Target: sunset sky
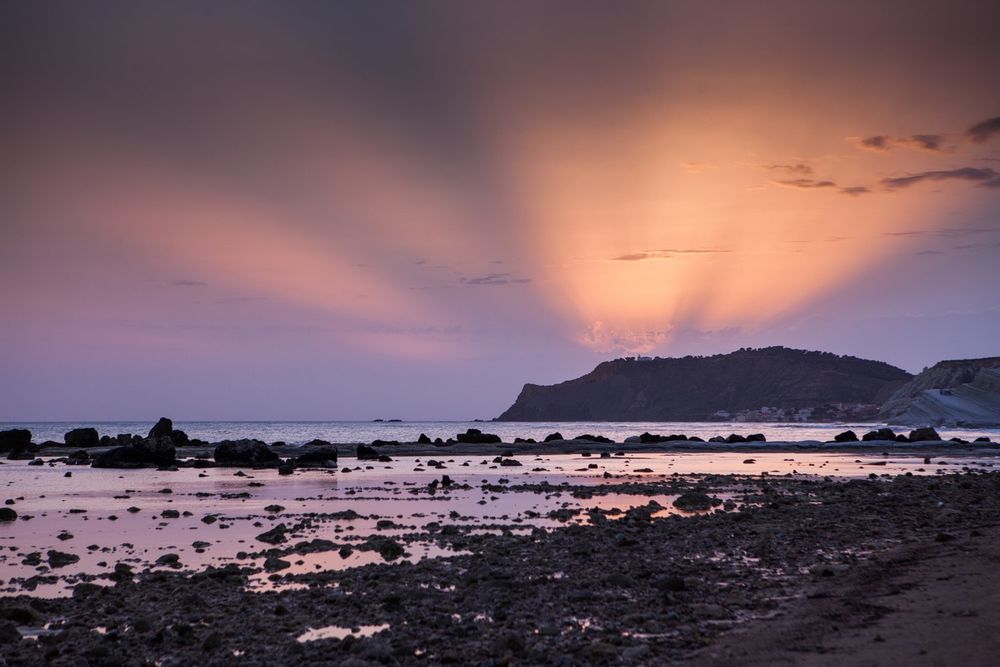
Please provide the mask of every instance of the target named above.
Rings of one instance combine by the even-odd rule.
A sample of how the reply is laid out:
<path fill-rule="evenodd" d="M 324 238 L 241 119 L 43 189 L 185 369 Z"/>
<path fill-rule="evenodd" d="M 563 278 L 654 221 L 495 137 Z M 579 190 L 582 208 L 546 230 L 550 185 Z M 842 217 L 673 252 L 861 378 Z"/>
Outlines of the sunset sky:
<path fill-rule="evenodd" d="M 0 14 L 0 420 L 75 419 L 417 419 L 495 417 L 512 402 L 524 382 L 552 383 L 586 373 L 599 361 L 627 354 L 713 354 L 746 346 L 785 345 L 881 359 L 915 372 L 941 359 L 1000 354 L 1000 3 L 989 2 L 792 2 L 4 2 Z"/>

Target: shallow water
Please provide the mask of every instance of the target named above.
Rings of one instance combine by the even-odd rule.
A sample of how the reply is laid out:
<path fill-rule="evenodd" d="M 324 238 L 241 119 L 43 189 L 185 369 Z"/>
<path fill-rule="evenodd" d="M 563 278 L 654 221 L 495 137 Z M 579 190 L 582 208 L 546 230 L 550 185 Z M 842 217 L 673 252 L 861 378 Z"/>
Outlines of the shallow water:
<path fill-rule="evenodd" d="M 663 434 L 684 434 L 705 439 L 718 435 L 763 433 L 769 441 L 831 441 L 836 434 L 849 429 L 861 434 L 885 425 L 866 423 L 789 423 L 693 422 L 450 422 L 446 421 L 378 422 L 236 422 L 214 421 L 210 422 L 175 422 L 174 427 L 183 430 L 191 437 L 213 442 L 228 439 L 255 438 L 270 442 L 282 441 L 291 444 L 303 444 L 317 438 L 334 443 L 367 443 L 377 439 L 413 442 L 422 432 L 432 438 L 447 439 L 472 428 L 499 435 L 504 442 L 512 442 L 517 437 L 542 441 L 549 433 L 558 432 L 569 438 L 584 434 L 603 435 L 619 442 L 644 432 Z M 62 443 L 66 432 L 74 428 L 87 426 L 96 428 L 100 435 L 116 436 L 119 432 L 146 435 L 154 422 L 46 422 L 16 423 L 0 423 L 0 430 L 12 428 L 26 428 L 32 431 L 35 442 L 52 441 Z M 957 437 L 968 440 L 986 436 L 1000 442 L 1000 429 L 943 429 L 938 432 L 945 438 Z M 906 428 L 899 427 L 897 432 L 909 432 Z"/>
<path fill-rule="evenodd" d="M 163 554 L 178 554 L 181 569 L 192 570 L 231 562 L 261 567 L 264 557 L 239 558 L 240 552 L 261 552 L 269 547 L 255 537 L 281 523 L 305 525 L 291 533 L 288 544 L 319 538 L 356 547 L 346 558 L 334 551 L 282 557 L 291 565 L 282 574 L 353 567 L 382 561 L 377 552 L 356 549 L 368 536 L 377 535 L 401 538 L 409 534 L 426 533 L 431 522 L 474 531 L 528 531 L 534 528 L 555 529 L 565 524 L 587 522 L 589 509 L 628 509 L 655 501 L 664 507 L 656 516 L 680 513 L 670 505 L 675 496 L 632 494 L 620 485 L 611 493 L 592 496 L 559 488 L 564 483 L 593 486 L 649 481 L 677 475 L 706 474 L 857 476 L 954 472 L 965 468 L 991 469 L 1000 459 L 984 455 L 923 463 L 923 457 L 814 453 L 741 454 L 737 453 L 651 453 L 609 457 L 573 455 L 522 456 L 523 467 L 501 468 L 486 459 L 459 455 L 445 460 L 445 470 L 426 467 L 427 457 L 401 457 L 390 463 L 362 464 L 348 457 L 341 462 L 352 471 L 300 471 L 292 476 L 279 476 L 275 470 L 242 471 L 232 468 L 127 471 L 62 465 L 28 466 L 25 461 L 0 464 L 0 500 L 13 499 L 19 520 L 0 524 L 0 593 L 22 593 L 21 580 L 37 575 L 59 575 L 59 581 L 39 584 L 34 595 L 64 595 L 77 576 L 109 574 L 120 561 L 137 570 L 171 568 L 154 562 Z M 432 542 L 403 540 L 406 561 L 456 555 Z M 78 562 L 49 571 L 45 561 L 50 548 L 80 557 Z M 468 487 L 429 492 L 428 483 L 445 475 Z M 266 573 L 252 577 L 252 588 L 269 589 L 270 578 Z M 30 552 L 40 552 L 43 563 L 33 565 L 22 562 Z M 321 515 L 351 510 L 358 518 L 329 518 Z M 181 516 L 166 519 L 161 513 L 173 510 Z M 379 528 L 379 520 L 392 520 L 393 526 Z"/>

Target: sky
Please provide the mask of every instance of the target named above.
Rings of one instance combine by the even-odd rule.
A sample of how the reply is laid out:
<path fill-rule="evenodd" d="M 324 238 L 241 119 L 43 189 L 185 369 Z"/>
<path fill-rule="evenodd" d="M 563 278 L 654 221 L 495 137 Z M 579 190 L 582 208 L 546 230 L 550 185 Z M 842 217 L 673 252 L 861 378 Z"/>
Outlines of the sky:
<path fill-rule="evenodd" d="M 512 403 L 524 382 L 550 384 L 584 374 L 602 360 L 633 354 L 680 356 L 778 344 L 884 360 L 914 372 L 943 359 L 1000 355 L 1000 6 L 995 2 L 739 2 L 374 2 L 2 2 L 0 21 L 0 420 L 217 419 L 463 419 L 495 417 Z"/>

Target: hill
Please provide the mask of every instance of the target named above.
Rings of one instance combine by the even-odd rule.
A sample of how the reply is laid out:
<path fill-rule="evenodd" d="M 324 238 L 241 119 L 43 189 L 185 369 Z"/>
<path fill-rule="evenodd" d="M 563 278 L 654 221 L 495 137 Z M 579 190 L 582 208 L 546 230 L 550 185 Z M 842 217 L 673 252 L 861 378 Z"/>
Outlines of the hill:
<path fill-rule="evenodd" d="M 831 403 L 866 406 L 869 414 L 851 417 L 873 416 L 879 404 L 914 376 L 887 363 L 834 354 L 777 347 L 742 349 L 731 353 L 704 357 L 662 358 L 626 358 L 601 363 L 591 372 L 581 377 L 551 386 L 526 384 L 512 406 L 499 417 L 499 421 L 699 421 L 720 419 L 763 408 L 776 408 L 782 413 L 775 418 L 788 421 L 797 418 L 822 419 Z M 844 416 L 829 414 L 830 419 Z"/>
<path fill-rule="evenodd" d="M 943 361 L 924 371 L 894 393 L 881 408 L 877 419 L 896 424 L 922 424 L 980 426 L 992 426 L 1000 424 L 1000 356 L 990 358 Z"/>

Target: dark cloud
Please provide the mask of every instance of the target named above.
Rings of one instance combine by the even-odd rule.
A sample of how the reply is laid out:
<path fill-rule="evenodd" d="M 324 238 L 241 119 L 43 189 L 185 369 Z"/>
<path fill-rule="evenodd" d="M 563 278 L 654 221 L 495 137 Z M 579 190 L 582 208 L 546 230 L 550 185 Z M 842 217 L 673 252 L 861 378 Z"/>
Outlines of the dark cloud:
<path fill-rule="evenodd" d="M 177 287 L 203 287 L 207 286 L 207 283 L 202 281 L 197 280 L 183 279 L 179 279 L 171 281 L 170 285 Z"/>
<path fill-rule="evenodd" d="M 798 178 L 800 179 L 782 180 L 771 181 L 778 185 L 799 189 L 812 189 L 837 187 L 835 182 L 828 180 L 819 180 L 804 178 Z"/>
<path fill-rule="evenodd" d="M 966 135 L 970 140 L 976 143 L 983 143 L 990 139 L 995 134 L 1000 133 L 1000 116 L 996 116 L 988 119 L 976 124 L 967 130 Z"/>
<path fill-rule="evenodd" d="M 634 252 L 612 258 L 610 261 L 636 261 L 664 259 L 671 259 L 674 255 L 695 254 L 705 254 L 726 253 L 730 250 L 710 249 L 661 249 L 657 250 L 651 250 Z"/>
<path fill-rule="evenodd" d="M 893 232 L 884 232 L 883 236 L 908 237 L 931 236 L 945 238 L 960 238 L 990 233 L 1000 232 L 1000 227 L 956 227 L 951 228 L 932 230 L 909 230 Z"/>
<path fill-rule="evenodd" d="M 877 135 L 866 138 L 862 138 L 856 141 L 856 145 L 860 148 L 880 152 L 888 151 L 891 147 L 891 137 L 884 135 Z"/>
<path fill-rule="evenodd" d="M 471 286 L 496 286 L 514 284 L 525 284 L 533 281 L 529 278 L 517 278 L 513 277 L 508 273 L 492 273 L 482 276 L 469 278 L 463 277 L 459 278 L 460 283 Z"/>
<path fill-rule="evenodd" d="M 944 150 L 944 136 L 936 134 L 915 134 L 908 137 L 899 137 L 894 139 L 894 143 L 927 151 L 936 152 Z"/>
<path fill-rule="evenodd" d="M 914 135 L 894 137 L 889 135 L 878 135 L 854 140 L 857 147 L 866 150 L 878 152 L 888 152 L 894 147 L 902 146 L 909 148 L 933 152 L 940 152 L 945 150 L 944 143 L 945 139 L 944 135 L 936 134 L 912 134 Z"/>
<path fill-rule="evenodd" d="M 268 301 L 268 297 L 258 296 L 235 296 L 233 297 L 225 297 L 214 300 L 216 304 L 233 304 L 248 303 L 264 301 Z"/>
<path fill-rule="evenodd" d="M 930 249 L 926 250 L 920 251 L 914 254 L 920 256 L 940 255 L 944 254 L 943 251 L 937 250 Z"/>
<path fill-rule="evenodd" d="M 862 186 L 850 186 L 841 188 L 840 193 L 850 196 L 858 196 L 872 192 L 868 187 Z"/>
<path fill-rule="evenodd" d="M 813 171 L 812 167 L 810 165 L 803 163 L 796 163 L 794 164 L 766 164 L 761 166 L 764 168 L 773 171 L 782 171 L 786 173 L 805 176 L 812 175 Z"/>
<path fill-rule="evenodd" d="M 963 180 L 978 183 L 980 187 L 995 188 L 1000 188 L 1000 174 L 990 168 L 965 167 L 951 170 L 937 170 L 927 171 L 900 177 L 882 179 L 881 184 L 891 190 L 903 189 L 925 181 Z"/>

